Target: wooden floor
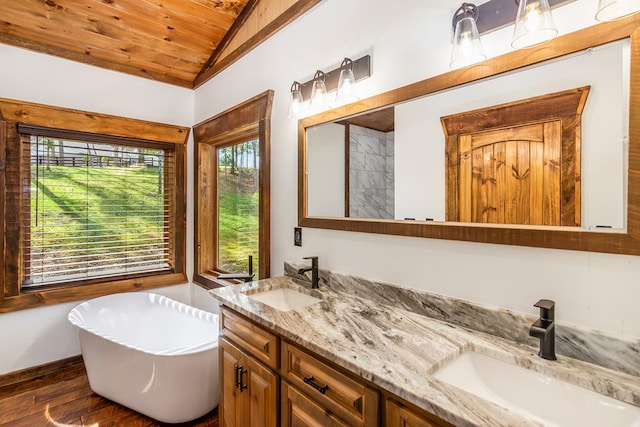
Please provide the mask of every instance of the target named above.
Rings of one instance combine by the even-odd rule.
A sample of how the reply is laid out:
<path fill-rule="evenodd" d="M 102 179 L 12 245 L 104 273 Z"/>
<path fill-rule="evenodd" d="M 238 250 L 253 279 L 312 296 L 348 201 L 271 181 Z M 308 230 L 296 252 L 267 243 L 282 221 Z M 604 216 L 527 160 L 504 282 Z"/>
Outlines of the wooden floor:
<path fill-rule="evenodd" d="M 118 426 L 133 427 L 140 426 L 173 426 L 218 427 L 218 417 L 217 408 L 203 417 L 191 422 L 180 424 L 163 424 L 99 396 L 91 391 L 81 358 L 71 359 L 61 366 L 57 366 L 54 371 L 45 371 L 25 379 L 24 374 L 0 381 L 0 426 L 23 427 L 63 427 L 86 426 L 97 427 Z"/>

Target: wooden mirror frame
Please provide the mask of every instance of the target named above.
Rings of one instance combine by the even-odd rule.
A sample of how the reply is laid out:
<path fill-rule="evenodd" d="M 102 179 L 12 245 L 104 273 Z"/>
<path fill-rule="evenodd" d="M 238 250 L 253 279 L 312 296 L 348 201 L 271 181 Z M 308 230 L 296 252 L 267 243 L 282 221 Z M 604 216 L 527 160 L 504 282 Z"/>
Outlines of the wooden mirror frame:
<path fill-rule="evenodd" d="M 511 52 L 485 61 L 477 65 L 455 70 L 377 95 L 303 119 L 298 121 L 298 224 L 305 227 L 395 235 L 501 244 L 621 254 L 640 255 L 640 13 L 630 17 L 600 24 L 562 36 L 536 47 Z M 626 38 L 630 38 L 630 68 L 628 149 L 627 202 L 627 223 L 626 232 L 606 232 L 572 228 L 566 230 L 555 228 L 542 229 L 529 227 L 473 225 L 465 223 L 342 218 L 328 217 L 308 217 L 307 212 L 307 195 L 306 129 L 315 126 L 410 100 L 553 59 Z"/>

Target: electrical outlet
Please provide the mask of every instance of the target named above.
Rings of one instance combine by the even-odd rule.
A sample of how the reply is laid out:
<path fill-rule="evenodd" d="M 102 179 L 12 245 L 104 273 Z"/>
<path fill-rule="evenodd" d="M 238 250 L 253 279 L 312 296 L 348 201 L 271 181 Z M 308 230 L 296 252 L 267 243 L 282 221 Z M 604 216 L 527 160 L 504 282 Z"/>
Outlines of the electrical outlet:
<path fill-rule="evenodd" d="M 302 246 L 302 228 L 298 227 L 294 227 L 294 245 L 297 246 Z"/>

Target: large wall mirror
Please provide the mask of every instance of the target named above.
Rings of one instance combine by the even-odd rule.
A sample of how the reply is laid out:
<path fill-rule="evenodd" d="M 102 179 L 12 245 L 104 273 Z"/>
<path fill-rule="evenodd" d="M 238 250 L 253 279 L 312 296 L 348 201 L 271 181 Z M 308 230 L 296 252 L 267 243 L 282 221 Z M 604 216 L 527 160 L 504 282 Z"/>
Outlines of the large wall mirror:
<path fill-rule="evenodd" d="M 488 60 L 478 66 L 453 71 L 299 121 L 299 222 L 301 226 L 390 234 L 640 255 L 639 190 L 640 143 L 638 129 L 638 95 L 634 90 L 640 79 L 637 34 L 640 18 L 632 18 L 598 25 L 559 38 L 540 47 L 513 52 Z"/>

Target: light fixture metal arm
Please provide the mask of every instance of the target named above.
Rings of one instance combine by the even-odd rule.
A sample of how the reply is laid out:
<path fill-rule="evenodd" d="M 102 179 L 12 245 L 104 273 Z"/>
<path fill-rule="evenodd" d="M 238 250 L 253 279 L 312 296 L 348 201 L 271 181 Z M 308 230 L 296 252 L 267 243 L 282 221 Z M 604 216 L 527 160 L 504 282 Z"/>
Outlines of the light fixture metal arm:
<path fill-rule="evenodd" d="M 455 31 L 456 24 L 462 19 L 468 17 L 472 17 L 474 21 L 477 21 L 479 17 L 479 9 L 475 4 L 471 3 L 463 3 L 456 11 L 453 16 L 452 21 L 452 26 Z"/>

